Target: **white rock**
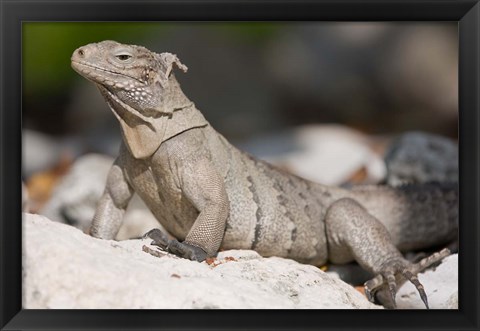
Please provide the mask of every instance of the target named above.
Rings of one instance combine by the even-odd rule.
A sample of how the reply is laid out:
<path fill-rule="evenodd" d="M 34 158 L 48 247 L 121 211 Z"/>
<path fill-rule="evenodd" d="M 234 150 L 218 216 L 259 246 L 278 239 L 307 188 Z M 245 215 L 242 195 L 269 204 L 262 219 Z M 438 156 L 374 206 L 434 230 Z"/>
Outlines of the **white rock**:
<path fill-rule="evenodd" d="M 142 245 L 148 244 L 149 240 L 108 241 L 93 238 L 70 226 L 51 221 L 40 215 L 24 214 L 23 285 L 23 307 L 28 309 L 61 308 L 89 309 L 198 308 L 382 308 L 370 303 L 352 287 L 337 279 L 332 278 L 314 266 L 300 264 L 291 260 L 279 258 L 263 258 L 253 251 L 226 251 L 219 254 L 218 260 L 222 263 L 214 267 L 205 262 L 199 263 L 167 255 L 161 258 L 154 257 L 142 251 Z"/>
<path fill-rule="evenodd" d="M 445 258 L 439 266 L 434 269 L 429 269 L 418 275 L 418 279 L 423 285 L 428 298 L 429 305 L 431 309 L 458 309 L 458 253 Z M 426 309 L 419 296 L 417 291 L 411 283 L 405 283 L 398 291 L 396 296 L 397 308 L 404 309 Z"/>
<path fill-rule="evenodd" d="M 48 135 L 32 130 L 26 129 L 22 129 L 22 171 L 24 178 L 28 178 L 34 173 L 48 169 L 55 165 L 60 158 L 60 155 L 62 151 L 61 144 L 52 137 Z"/>
<path fill-rule="evenodd" d="M 29 198 L 28 191 L 23 181 L 22 180 L 21 186 L 22 184 L 22 212 L 28 212 L 29 210 Z"/>
<path fill-rule="evenodd" d="M 376 183 L 382 180 L 386 174 L 385 162 L 372 150 L 368 137 L 353 129 L 344 126 L 330 124 L 332 125 L 304 125 L 278 135 L 265 136 L 254 139 L 240 147 L 262 159 L 281 166 L 285 166 L 290 172 L 312 181 L 328 185 L 336 185 L 344 183 L 356 172 L 362 168 L 366 170 L 366 178 L 365 183 Z"/>
<path fill-rule="evenodd" d="M 96 204 L 104 190 L 108 172 L 115 160 L 111 157 L 98 154 L 87 154 L 77 159 L 68 172 L 59 182 L 55 187 L 51 197 L 40 213 L 55 221 L 68 223 L 77 227 L 83 230 L 87 230 L 90 225 L 95 209 Z"/>
<path fill-rule="evenodd" d="M 70 170 L 61 180 L 54 190 L 51 198 L 39 213 L 46 216 L 52 220 L 72 225 L 87 233 L 94 215 L 97 204 L 105 188 L 108 173 L 114 161 L 112 157 L 100 154 L 95 154 L 91 153 L 78 158 Z M 118 233 L 116 239 L 121 240 L 129 239 L 139 237 L 153 228 L 161 228 L 161 226 L 139 197 L 135 194 L 130 202 L 124 217 L 123 224 Z"/>

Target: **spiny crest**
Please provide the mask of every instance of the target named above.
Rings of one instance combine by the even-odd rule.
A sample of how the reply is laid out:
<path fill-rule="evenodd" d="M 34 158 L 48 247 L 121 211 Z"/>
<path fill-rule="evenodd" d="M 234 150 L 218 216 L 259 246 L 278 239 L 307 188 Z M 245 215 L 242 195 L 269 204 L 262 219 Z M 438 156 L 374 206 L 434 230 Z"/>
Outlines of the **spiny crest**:
<path fill-rule="evenodd" d="M 160 71 L 164 76 L 164 81 L 168 81 L 169 76 L 172 72 L 174 63 L 180 70 L 181 70 L 185 73 L 187 72 L 188 68 L 182 63 L 180 61 L 176 55 L 174 54 L 165 52 L 160 54 L 155 53 L 158 63 L 163 67 L 161 71 Z"/>

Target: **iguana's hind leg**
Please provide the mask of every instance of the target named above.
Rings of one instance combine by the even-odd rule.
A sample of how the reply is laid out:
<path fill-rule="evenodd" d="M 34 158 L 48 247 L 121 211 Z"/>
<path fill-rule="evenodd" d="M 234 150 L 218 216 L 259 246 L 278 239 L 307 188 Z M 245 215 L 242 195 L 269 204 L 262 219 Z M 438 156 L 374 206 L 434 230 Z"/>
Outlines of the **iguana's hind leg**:
<path fill-rule="evenodd" d="M 395 298 L 397 286 L 407 280 L 413 283 L 417 289 L 423 301 L 428 309 L 428 300 L 423 287 L 415 275 L 422 270 L 449 254 L 448 250 L 437 253 L 417 263 L 413 264 L 405 259 L 397 248 L 392 243 L 390 235 L 384 225 L 373 216 L 358 202 L 348 197 L 337 201 L 330 206 L 327 212 L 325 220 L 328 245 L 328 257 L 331 262 L 341 264 L 349 262 L 354 259 L 365 269 L 375 275 L 373 279 L 365 283 L 367 297 L 373 302 L 375 293 L 381 289 L 387 289 L 387 298 L 383 298 L 383 304 L 388 307 L 395 308 Z"/>

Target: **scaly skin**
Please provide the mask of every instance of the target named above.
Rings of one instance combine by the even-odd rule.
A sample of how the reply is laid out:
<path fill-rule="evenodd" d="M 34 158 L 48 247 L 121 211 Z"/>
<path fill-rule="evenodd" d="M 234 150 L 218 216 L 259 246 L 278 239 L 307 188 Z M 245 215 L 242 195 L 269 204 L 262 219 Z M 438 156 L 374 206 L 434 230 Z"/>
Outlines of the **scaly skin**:
<path fill-rule="evenodd" d="M 451 188 L 429 185 L 396 189 L 379 186 L 360 187 L 350 190 L 313 183 L 282 171 L 237 149 L 212 128 L 195 106 L 183 93 L 172 72 L 174 64 L 185 72 L 186 68 L 173 53 L 158 54 L 139 46 L 123 45 L 110 40 L 81 47 L 72 54 L 72 67 L 83 76 L 96 84 L 120 123 L 124 140 L 120 153 L 109 174 L 106 187 L 93 220 L 91 235 L 99 238 L 112 239 L 119 230 L 124 212 L 134 191 L 140 196 L 166 230 L 178 239 L 171 240 L 156 228 L 147 234 L 159 246 L 180 256 L 200 261 L 216 254 L 219 249 L 252 249 L 264 256 L 280 256 L 320 266 L 328 261 L 335 263 L 346 263 L 355 260 L 364 268 L 377 276 L 366 284 L 367 293 L 371 299 L 374 293 L 385 291 L 391 302 L 386 304 L 394 307 L 396 286 L 407 279 L 415 284 L 428 307 L 426 295 L 415 274 L 442 258 L 449 252 L 445 251 L 415 265 L 404 259 L 400 251 L 422 248 L 445 243 L 455 237 L 458 223 L 457 190 L 455 185 Z"/>

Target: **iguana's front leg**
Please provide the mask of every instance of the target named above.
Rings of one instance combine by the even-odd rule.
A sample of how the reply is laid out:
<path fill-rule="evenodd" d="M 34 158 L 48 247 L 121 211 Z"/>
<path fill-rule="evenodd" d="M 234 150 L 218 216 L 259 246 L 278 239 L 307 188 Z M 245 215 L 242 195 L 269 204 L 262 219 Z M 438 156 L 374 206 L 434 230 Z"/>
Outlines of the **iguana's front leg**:
<path fill-rule="evenodd" d="M 224 183 L 223 177 L 216 171 L 211 162 L 206 159 L 197 160 L 193 159 L 184 160 L 181 165 L 176 165 L 179 172 L 182 192 L 185 196 L 199 212 L 199 214 L 188 234 L 183 242 L 179 242 L 175 239 L 171 240 L 158 229 L 151 230 L 145 235 L 153 239 L 153 244 L 179 256 L 193 260 L 202 261 L 208 256 L 215 256 L 223 239 L 226 222 L 229 212 L 229 202 Z"/>
<path fill-rule="evenodd" d="M 103 239 L 114 239 L 118 232 L 122 223 L 124 214 L 129 202 L 133 195 L 134 191 L 126 180 L 122 169 L 117 158 L 110 170 L 107 179 L 106 187 L 97 207 L 90 230 L 90 234 L 95 237 Z"/>
<path fill-rule="evenodd" d="M 168 235 L 163 232 L 159 229 L 155 228 L 146 233 L 143 238 L 147 237 L 153 239 L 152 245 L 156 245 L 164 250 L 174 254 L 181 257 L 200 262 L 206 259 L 206 252 L 202 249 L 198 247 L 188 244 L 184 242 L 180 242 L 175 239 L 168 238 Z M 152 251 L 144 249 L 144 250 L 152 255 L 159 257 L 157 251 Z"/>
<path fill-rule="evenodd" d="M 427 308 L 428 304 L 427 297 L 423 287 L 417 279 L 416 274 L 449 254 L 449 250 L 444 250 L 424 259 L 417 264 L 413 264 L 405 259 L 400 252 L 393 244 L 389 233 L 382 223 L 373 216 L 361 205 L 356 200 L 345 198 L 337 201 L 330 206 L 325 217 L 329 260 L 333 263 L 345 263 L 354 259 L 365 269 L 372 273 L 376 277 L 365 283 L 366 294 L 370 301 L 374 300 L 375 292 L 381 292 L 380 299 L 385 306 L 395 308 L 395 298 L 397 286 L 407 280 L 414 284 Z"/>

